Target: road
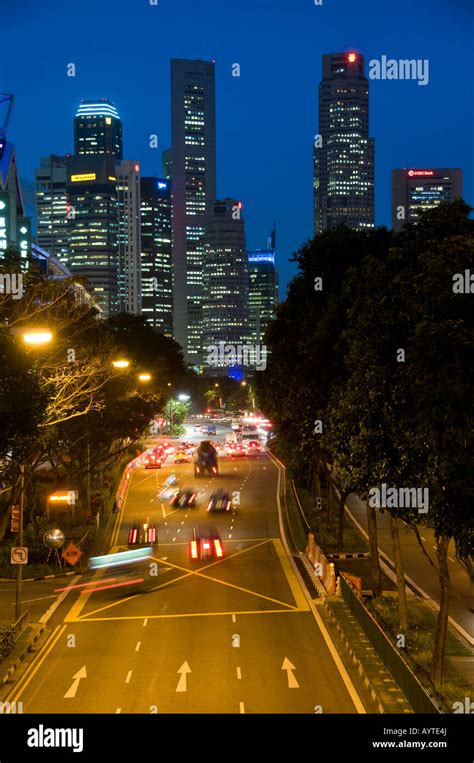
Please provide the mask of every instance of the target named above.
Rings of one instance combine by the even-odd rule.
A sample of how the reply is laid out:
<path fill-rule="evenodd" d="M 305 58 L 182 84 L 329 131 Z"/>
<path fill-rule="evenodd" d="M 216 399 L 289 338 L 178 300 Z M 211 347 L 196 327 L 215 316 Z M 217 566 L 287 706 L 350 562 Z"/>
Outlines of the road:
<path fill-rule="evenodd" d="M 157 470 L 138 469 L 131 479 L 124 507 L 112 535 L 113 550 L 125 549 L 131 521 L 155 521 L 158 531 L 153 590 L 126 593 L 123 588 L 84 593 L 74 590 L 60 609 L 53 633 L 8 696 L 9 701 L 22 701 L 25 713 L 356 713 L 365 711 L 317 612 L 285 550 L 280 533 L 277 494 L 279 472 L 276 464 L 266 455 L 250 458 L 221 457 L 219 478 L 195 480 L 190 464 L 168 464 Z M 216 526 L 226 551 L 222 560 L 191 562 L 187 548 L 195 523 Z M 158 498 L 158 493 L 169 473 L 175 473 L 181 484 L 196 487 L 198 508 L 174 510 Z M 228 514 L 206 513 L 208 495 L 217 486 L 240 492 L 240 506 Z M 107 578 L 96 572 L 96 586 Z M 219 426 L 218 434 L 222 439 L 226 429 Z"/>

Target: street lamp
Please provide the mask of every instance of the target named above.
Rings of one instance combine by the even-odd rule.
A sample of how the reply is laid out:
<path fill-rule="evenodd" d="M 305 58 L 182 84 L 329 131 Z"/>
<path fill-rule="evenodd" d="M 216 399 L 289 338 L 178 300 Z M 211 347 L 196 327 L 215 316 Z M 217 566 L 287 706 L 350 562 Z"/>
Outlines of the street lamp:
<path fill-rule="evenodd" d="M 25 344 L 32 347 L 42 346 L 51 342 L 53 338 L 52 332 L 46 329 L 27 329 L 22 331 L 20 335 Z"/>
<path fill-rule="evenodd" d="M 141 382 L 147 382 L 151 380 L 151 378 L 152 378 L 150 373 L 144 372 L 145 373 L 140 373 L 138 376 L 138 380 Z"/>
<path fill-rule="evenodd" d="M 178 400 L 182 402 L 185 402 L 189 400 L 190 398 L 190 396 L 186 394 L 181 394 L 179 395 L 178 396 Z"/>
<path fill-rule="evenodd" d="M 53 338 L 52 332 L 45 328 L 31 328 L 17 329 L 13 328 L 11 333 L 20 335 L 25 344 L 29 347 L 41 347 L 51 342 Z M 18 544 L 21 548 L 23 544 L 23 526 L 25 491 L 25 466 L 23 462 L 20 466 L 19 520 L 18 523 Z M 15 601 L 15 621 L 18 621 L 21 615 L 22 575 L 23 569 L 23 564 L 17 564 L 16 592 Z"/>
<path fill-rule="evenodd" d="M 124 359 L 119 359 L 117 360 L 112 362 L 112 364 L 115 368 L 122 369 L 128 368 L 130 364 L 128 360 Z"/>

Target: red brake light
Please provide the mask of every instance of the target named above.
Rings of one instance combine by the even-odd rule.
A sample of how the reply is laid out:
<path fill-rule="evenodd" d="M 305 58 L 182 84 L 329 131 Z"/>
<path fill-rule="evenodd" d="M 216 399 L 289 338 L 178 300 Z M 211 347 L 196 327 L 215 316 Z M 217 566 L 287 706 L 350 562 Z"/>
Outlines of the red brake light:
<path fill-rule="evenodd" d="M 197 546 L 196 541 L 191 541 L 191 557 L 193 558 L 197 558 Z"/>
<path fill-rule="evenodd" d="M 223 551 L 219 540 L 215 539 L 214 542 L 214 544 L 217 558 L 218 557 L 222 557 L 223 555 Z"/>

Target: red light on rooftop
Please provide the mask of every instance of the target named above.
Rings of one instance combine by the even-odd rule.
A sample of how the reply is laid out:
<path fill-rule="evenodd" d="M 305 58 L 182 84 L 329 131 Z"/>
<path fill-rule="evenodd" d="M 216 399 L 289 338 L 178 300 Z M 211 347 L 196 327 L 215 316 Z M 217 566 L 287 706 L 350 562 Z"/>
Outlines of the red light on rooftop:
<path fill-rule="evenodd" d="M 351 62 L 351 63 L 356 61 L 356 54 L 354 53 L 349 53 L 348 56 L 348 61 Z"/>
<path fill-rule="evenodd" d="M 137 162 L 134 167 L 135 172 L 139 172 L 140 170 L 140 166 Z"/>

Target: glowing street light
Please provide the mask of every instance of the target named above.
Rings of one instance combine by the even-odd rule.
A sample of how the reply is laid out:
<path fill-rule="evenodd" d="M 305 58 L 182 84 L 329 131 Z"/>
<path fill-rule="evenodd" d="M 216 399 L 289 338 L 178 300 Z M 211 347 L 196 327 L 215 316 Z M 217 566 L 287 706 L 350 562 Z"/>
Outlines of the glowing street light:
<path fill-rule="evenodd" d="M 120 360 L 113 361 L 113 365 L 115 368 L 122 369 L 128 368 L 130 364 L 128 360 L 124 359 L 118 359 Z"/>
<path fill-rule="evenodd" d="M 151 380 L 151 374 L 146 372 L 142 373 L 141 372 L 138 376 L 139 381 L 143 382 L 147 382 Z"/>
<path fill-rule="evenodd" d="M 53 335 L 51 331 L 47 329 L 27 329 L 21 333 L 21 337 L 26 344 L 30 346 L 42 346 L 51 342 L 53 338 Z"/>
<path fill-rule="evenodd" d="M 178 400 L 184 402 L 188 401 L 190 398 L 190 396 L 186 394 L 181 394 L 178 396 Z"/>

